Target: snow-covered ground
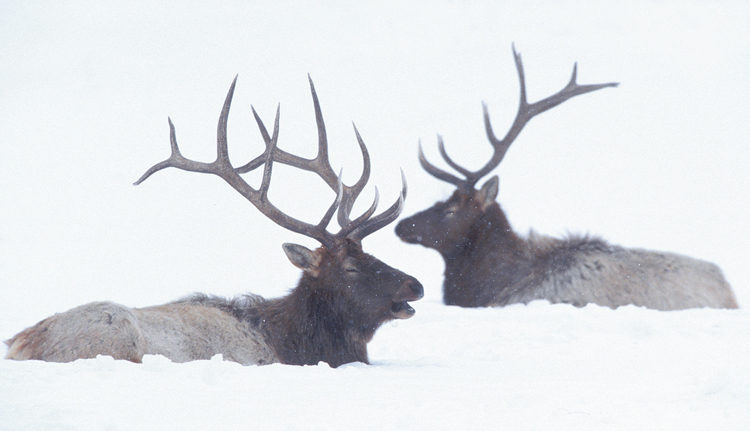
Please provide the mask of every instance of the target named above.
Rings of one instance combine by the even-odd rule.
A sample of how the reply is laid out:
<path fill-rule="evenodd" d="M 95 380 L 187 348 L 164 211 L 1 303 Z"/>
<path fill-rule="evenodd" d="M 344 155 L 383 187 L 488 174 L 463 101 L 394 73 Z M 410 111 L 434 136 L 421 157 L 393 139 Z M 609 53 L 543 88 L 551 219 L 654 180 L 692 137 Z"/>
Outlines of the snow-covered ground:
<path fill-rule="evenodd" d="M 577 60 L 580 83 L 621 82 L 620 87 L 577 97 L 531 121 L 496 172 L 502 180 L 499 199 L 516 230 L 557 235 L 576 231 L 600 235 L 613 243 L 681 253 L 718 263 L 734 288 L 742 309 L 662 312 L 627 307 L 616 310 L 535 303 L 528 306 L 470 310 L 441 306 L 442 261 L 436 252 L 399 242 L 389 227 L 365 239 L 365 250 L 420 279 L 427 290 L 414 318 L 383 326 L 370 345 L 371 365 L 245 367 L 217 360 L 178 364 L 153 356 L 140 365 L 103 358 L 60 364 L 0 360 L 0 430 L 111 429 L 591 429 L 750 429 L 750 218 L 750 79 L 750 4 L 744 1 L 525 2 L 443 1 L 402 2 L 56 2 L 0 1 L 0 338 L 6 338 L 52 314 L 90 301 L 110 299 L 133 307 L 164 303 L 194 291 L 230 296 L 248 291 L 271 297 L 284 295 L 300 275 L 282 254 L 281 242 L 316 243 L 275 226 L 219 179 L 175 170 L 160 172 L 136 188 L 132 184 L 149 166 L 169 156 L 167 116 L 172 117 L 184 155 L 201 161 L 214 160 L 216 120 L 232 78 L 240 73 L 229 122 L 230 155 L 238 164 L 262 152 L 262 142 L 250 110 L 251 103 L 268 124 L 281 102 L 280 148 L 312 157 L 317 139 L 306 73 L 314 79 L 328 128 L 332 162 L 351 183 L 362 168 L 350 121 L 356 124 L 372 154 L 373 176 L 358 208 L 367 206 L 377 184 L 384 204 L 397 198 L 402 167 L 410 184 L 405 216 L 446 197 L 452 189 L 421 171 L 415 154 L 420 138 L 429 159 L 439 161 L 435 136 L 442 133 L 449 153 L 470 169 L 482 165 L 490 153 L 482 126 L 481 101 L 486 101 L 497 133 L 506 130 L 515 113 L 518 89 L 510 43 L 523 55 L 530 101 L 538 100 L 562 88 Z M 270 199 L 297 218 L 317 222 L 333 197 L 320 181 L 290 169 L 276 169 Z"/>
<path fill-rule="evenodd" d="M 427 301 L 413 320 L 383 327 L 370 346 L 372 365 L 354 364 L 332 369 L 325 365 L 306 367 L 275 365 L 249 368 L 216 359 L 176 365 L 159 356 L 147 356 L 141 365 L 104 357 L 67 364 L 0 361 L 0 377 L 3 390 L 1 429 L 152 430 L 180 429 L 419 430 L 479 430 L 484 429 L 551 430 L 743 430 L 750 424 L 750 342 L 750 315 L 745 312 L 697 310 L 665 313 L 628 307 L 616 311 L 592 306 L 583 309 L 542 303 L 498 309 L 463 310 Z"/>

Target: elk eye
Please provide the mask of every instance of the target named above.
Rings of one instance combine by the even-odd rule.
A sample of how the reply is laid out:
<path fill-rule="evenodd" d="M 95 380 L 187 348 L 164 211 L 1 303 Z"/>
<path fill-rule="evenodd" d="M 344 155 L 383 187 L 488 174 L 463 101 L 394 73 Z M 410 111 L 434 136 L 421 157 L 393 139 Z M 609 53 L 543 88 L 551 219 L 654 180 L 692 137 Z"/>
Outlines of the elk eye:
<path fill-rule="evenodd" d="M 353 267 L 347 267 L 346 270 L 346 272 L 351 273 L 358 273 L 360 272 L 357 268 Z"/>

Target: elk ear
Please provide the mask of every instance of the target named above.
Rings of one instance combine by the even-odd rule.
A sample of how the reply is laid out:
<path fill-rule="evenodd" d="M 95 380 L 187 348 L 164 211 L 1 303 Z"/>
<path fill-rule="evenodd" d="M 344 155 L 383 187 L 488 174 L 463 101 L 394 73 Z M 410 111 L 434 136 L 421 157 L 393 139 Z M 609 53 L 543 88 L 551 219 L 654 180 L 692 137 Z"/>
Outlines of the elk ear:
<path fill-rule="evenodd" d="M 319 266 L 321 258 L 319 254 L 301 245 L 289 243 L 284 243 L 282 246 L 285 253 L 289 260 L 297 267 L 315 276 L 319 275 Z"/>
<path fill-rule="evenodd" d="M 488 207 L 494 203 L 498 193 L 499 187 L 499 178 L 496 174 L 486 182 L 484 184 L 478 192 L 477 195 L 479 199 L 481 205 L 482 211 L 486 210 Z"/>

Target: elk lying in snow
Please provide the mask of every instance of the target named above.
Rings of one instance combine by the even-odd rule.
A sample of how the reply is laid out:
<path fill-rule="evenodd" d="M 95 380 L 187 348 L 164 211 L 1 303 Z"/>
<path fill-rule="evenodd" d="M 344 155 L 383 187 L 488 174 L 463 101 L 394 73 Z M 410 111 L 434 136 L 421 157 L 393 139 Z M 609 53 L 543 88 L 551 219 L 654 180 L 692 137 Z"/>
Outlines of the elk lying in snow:
<path fill-rule="evenodd" d="M 369 154 L 356 128 L 355 132 L 364 160 L 363 174 L 353 186 L 344 186 L 328 160 L 326 132 L 316 92 L 310 80 L 319 137 L 317 158 L 311 160 L 298 157 L 276 148 L 279 128 L 278 108 L 272 137 L 253 108 L 254 114 L 267 148 L 263 154 L 242 167 L 234 168 L 228 158 L 226 126 L 236 78 L 224 102 L 218 126 L 217 160 L 211 163 L 202 163 L 185 159 L 178 149 L 174 127 L 170 119 L 171 158 L 150 168 L 135 184 L 139 184 L 155 172 L 168 167 L 220 176 L 269 218 L 283 227 L 318 240 L 323 246 L 313 251 L 296 244 L 283 244 L 286 255 L 303 273 L 298 285 L 285 297 L 268 300 L 249 294 L 231 300 L 198 294 L 167 304 L 143 308 L 130 308 L 109 302 L 90 303 L 52 316 L 21 332 L 6 342 L 9 348 L 6 358 L 64 362 L 104 355 L 140 363 L 144 354 L 161 354 L 176 362 L 206 359 L 221 353 L 225 359 L 245 364 L 279 363 L 302 365 L 324 361 L 334 367 L 354 361 L 368 362 L 367 345 L 380 325 L 390 320 L 411 318 L 416 311 L 407 303 L 423 297 L 423 287 L 415 278 L 391 267 L 362 251 L 361 239 L 394 221 L 401 212 L 406 192 L 405 180 L 399 199 L 382 214 L 372 217 L 378 202 L 377 189 L 374 203 L 362 216 L 350 221 L 352 205 L 368 181 L 370 170 Z M 286 215 L 267 200 L 273 161 L 317 173 L 336 193 L 336 198 L 320 222 L 314 226 Z M 262 182 L 257 191 L 239 175 L 264 166 Z M 333 234 L 325 229 L 338 209 L 340 232 Z"/>
<path fill-rule="evenodd" d="M 670 310 L 701 307 L 737 308 L 736 300 L 720 269 L 714 264 L 679 255 L 613 246 L 598 238 L 571 236 L 561 240 L 531 233 L 526 239 L 514 233 L 504 213 L 495 201 L 498 190 L 498 176 L 493 176 L 477 191 L 475 184 L 499 165 L 510 145 L 531 118 L 575 96 L 619 84 L 577 85 L 575 66 L 569 84 L 559 92 L 534 104 L 527 103 L 523 68 L 520 55 L 513 51 L 520 82 L 520 105 L 516 118 L 506 136 L 499 141 L 493 133 L 486 105 L 483 110 L 486 132 L 494 150 L 491 161 L 474 173 L 455 163 L 446 153 L 442 139 L 438 137 L 438 147 L 447 164 L 465 177 L 460 178 L 429 164 L 419 146 L 419 160 L 425 170 L 438 179 L 454 184 L 457 188 L 449 199 L 401 221 L 396 228 L 396 233 L 402 240 L 438 250 L 445 262 L 444 299 L 445 304 L 468 307 L 499 306 L 515 303 L 525 303 L 539 299 L 582 306 L 591 303 L 614 308 L 629 304 L 663 310 Z"/>

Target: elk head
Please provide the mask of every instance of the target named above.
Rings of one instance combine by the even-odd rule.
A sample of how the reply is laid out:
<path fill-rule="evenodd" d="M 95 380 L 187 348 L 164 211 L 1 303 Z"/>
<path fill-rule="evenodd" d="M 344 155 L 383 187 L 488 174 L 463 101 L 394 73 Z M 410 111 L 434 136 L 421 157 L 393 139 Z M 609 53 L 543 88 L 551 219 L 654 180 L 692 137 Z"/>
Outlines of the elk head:
<path fill-rule="evenodd" d="M 447 164 L 459 173 L 461 178 L 433 165 L 424 157 L 420 142 L 419 149 L 419 161 L 423 168 L 431 175 L 456 186 L 456 190 L 447 201 L 437 203 L 432 207 L 403 220 L 396 226 L 396 234 L 404 241 L 418 244 L 438 250 L 444 257 L 461 252 L 463 244 L 472 239 L 468 234 L 469 228 L 480 218 L 493 208 L 500 209 L 495 201 L 498 191 L 498 176 L 493 176 L 478 189 L 474 188 L 480 179 L 488 174 L 500 164 L 510 146 L 530 119 L 539 114 L 555 107 L 573 97 L 607 87 L 616 87 L 619 83 L 610 83 L 590 85 L 580 85 L 576 84 L 577 64 L 573 67 L 572 75 L 567 85 L 557 93 L 535 103 L 529 104 L 526 97 L 524 72 L 520 54 L 512 47 L 520 84 L 520 99 L 517 115 L 509 130 L 502 140 L 495 137 L 490 121 L 487 106 L 483 104 L 484 119 L 486 134 L 494 150 L 492 157 L 483 167 L 476 171 L 471 171 L 459 165 L 449 157 L 445 149 L 442 137 L 438 136 L 438 147 L 441 155 Z M 512 233 L 506 218 L 501 213 L 491 221 L 500 230 Z"/>
<path fill-rule="evenodd" d="M 229 162 L 227 139 L 227 119 L 236 83 L 235 77 L 224 103 L 218 124 L 217 157 L 215 161 L 207 163 L 190 160 L 182 156 L 176 141 L 175 128 L 169 119 L 172 156 L 152 167 L 134 184 L 138 185 L 154 173 L 167 167 L 219 176 L 249 201 L 264 215 L 284 228 L 317 240 L 322 245 L 314 251 L 297 244 L 284 244 L 283 249 L 290 261 L 304 272 L 297 289 L 290 294 L 290 301 L 298 297 L 303 301 L 320 301 L 326 313 L 339 312 L 338 318 L 375 328 L 387 320 L 410 318 L 415 310 L 407 303 L 423 296 L 423 286 L 413 277 L 391 267 L 362 251 L 361 242 L 363 238 L 394 221 L 401 212 L 407 189 L 402 171 L 402 190 L 396 202 L 381 214 L 373 216 L 378 204 L 377 187 L 374 201 L 367 211 L 355 219 L 350 218 L 352 206 L 369 179 L 370 158 L 366 147 L 355 125 L 354 129 L 363 157 L 363 171 L 358 181 L 352 186 L 344 185 L 329 163 L 327 137 L 318 98 L 312 80 L 309 79 L 318 129 L 318 155 L 312 159 L 305 159 L 277 148 L 280 110 L 277 106 L 273 131 L 271 135 L 253 107 L 253 113 L 266 146 L 262 154 L 246 164 L 236 168 Z M 320 221 L 314 225 L 293 218 L 281 211 L 268 200 L 273 162 L 284 164 L 315 173 L 336 193 L 336 197 Z M 262 166 L 264 171 L 260 188 L 254 189 L 240 176 Z M 341 229 L 335 235 L 326 229 L 335 213 Z"/>

